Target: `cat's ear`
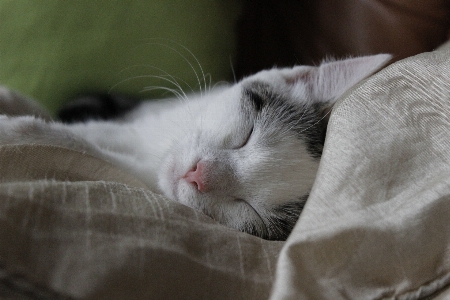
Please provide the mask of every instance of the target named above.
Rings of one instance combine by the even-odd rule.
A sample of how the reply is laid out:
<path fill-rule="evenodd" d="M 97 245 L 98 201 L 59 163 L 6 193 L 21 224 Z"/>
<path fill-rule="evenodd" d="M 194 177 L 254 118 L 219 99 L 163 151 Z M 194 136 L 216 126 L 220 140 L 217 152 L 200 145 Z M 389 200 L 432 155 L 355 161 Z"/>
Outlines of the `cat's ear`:
<path fill-rule="evenodd" d="M 299 69 L 297 73 L 295 71 L 286 78 L 286 83 L 294 85 L 292 90 L 295 94 L 295 85 L 300 85 L 302 90 L 306 87 L 310 101 L 316 102 L 334 102 L 348 90 L 359 82 L 378 70 L 388 62 L 392 56 L 388 54 L 380 54 L 378 55 L 351 58 L 343 60 L 324 62 L 319 66 L 306 69 Z"/>
<path fill-rule="evenodd" d="M 384 66 L 392 57 L 390 54 L 379 54 L 379 55 L 351 58 L 343 60 L 324 62 L 320 66 L 306 68 L 304 67 L 294 68 L 290 74 L 285 78 L 287 84 L 291 86 L 290 90 L 294 99 L 305 99 L 313 104 L 319 104 L 318 107 L 322 126 L 326 127 L 330 116 L 330 113 L 336 101 L 348 90 Z"/>

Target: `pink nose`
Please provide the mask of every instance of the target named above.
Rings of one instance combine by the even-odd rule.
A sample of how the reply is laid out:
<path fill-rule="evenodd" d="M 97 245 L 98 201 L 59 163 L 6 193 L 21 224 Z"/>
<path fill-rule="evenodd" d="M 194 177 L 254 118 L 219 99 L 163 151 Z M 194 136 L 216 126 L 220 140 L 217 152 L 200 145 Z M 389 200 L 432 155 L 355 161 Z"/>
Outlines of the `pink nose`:
<path fill-rule="evenodd" d="M 196 166 L 191 170 L 186 173 L 183 178 L 189 183 L 196 185 L 199 191 L 202 192 L 206 191 L 206 187 L 204 182 L 203 179 L 203 169 L 204 167 L 199 161 Z"/>

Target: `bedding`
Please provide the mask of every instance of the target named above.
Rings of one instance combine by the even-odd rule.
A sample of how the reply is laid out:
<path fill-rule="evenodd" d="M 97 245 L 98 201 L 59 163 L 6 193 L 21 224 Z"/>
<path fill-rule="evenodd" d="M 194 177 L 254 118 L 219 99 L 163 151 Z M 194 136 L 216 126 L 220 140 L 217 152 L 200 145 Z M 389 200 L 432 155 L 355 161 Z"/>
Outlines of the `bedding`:
<path fill-rule="evenodd" d="M 277 264 L 276 280 L 271 299 L 422 299 L 450 284 L 450 68 L 450 42 L 437 51 L 417 55 L 389 66 L 343 97 L 337 105 L 330 119 L 325 148 L 316 181 L 304 211 L 282 251 Z M 443 299 L 449 299 L 450 291 L 446 291 Z"/>
<path fill-rule="evenodd" d="M 450 296 L 450 125 L 450 43 L 436 51 L 422 54 L 394 63 L 345 94 L 336 105 L 330 119 L 325 147 L 317 178 L 305 208 L 291 235 L 286 242 L 267 241 L 221 226 L 199 212 L 167 199 L 147 189 L 137 179 L 92 155 L 50 145 L 17 145 L 0 143 L 0 296 L 5 298 L 154 299 L 420 299 L 426 297 L 445 299 Z M 12 105 L 4 105 L 1 112 L 7 114 Z M 12 97 L 4 90 L 0 90 L 2 98 Z"/>

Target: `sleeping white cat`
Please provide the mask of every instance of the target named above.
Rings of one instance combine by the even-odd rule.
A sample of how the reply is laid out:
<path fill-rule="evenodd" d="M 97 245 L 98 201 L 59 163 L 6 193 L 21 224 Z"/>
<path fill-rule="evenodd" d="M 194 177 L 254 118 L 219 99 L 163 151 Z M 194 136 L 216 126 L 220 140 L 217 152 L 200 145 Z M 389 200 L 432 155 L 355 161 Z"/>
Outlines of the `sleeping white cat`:
<path fill-rule="evenodd" d="M 54 122 L 46 122 L 36 117 L 0 117 L 0 144 L 37 143 L 53 144 L 88 152 L 111 162 L 131 173 L 147 184 L 150 189 L 164 194 L 169 198 L 203 212 L 224 225 L 268 239 L 285 240 L 298 219 L 313 184 L 322 152 L 329 113 L 336 100 L 351 87 L 380 68 L 390 59 L 389 55 L 377 55 L 324 63 L 318 67 L 302 66 L 262 71 L 228 87 L 216 89 L 204 94 L 184 95 L 178 98 L 153 102 L 144 102 L 123 117 L 113 121 L 92 121 L 70 125 Z"/>

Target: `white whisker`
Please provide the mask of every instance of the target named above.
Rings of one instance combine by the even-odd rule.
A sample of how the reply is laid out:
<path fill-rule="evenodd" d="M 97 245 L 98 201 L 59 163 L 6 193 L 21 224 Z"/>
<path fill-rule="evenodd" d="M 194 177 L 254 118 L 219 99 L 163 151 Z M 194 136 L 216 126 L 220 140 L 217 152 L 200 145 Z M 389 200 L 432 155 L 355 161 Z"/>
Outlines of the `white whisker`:
<path fill-rule="evenodd" d="M 180 81 L 184 84 L 193 92 L 194 92 L 193 88 L 184 80 L 170 74 L 166 71 L 162 69 L 152 65 L 136 65 L 124 69 L 118 73 L 121 73 L 132 68 L 139 67 L 146 67 L 158 70 L 159 71 L 164 73 L 164 75 L 148 75 L 134 76 L 121 81 L 116 84 L 110 88 L 109 92 L 117 86 L 127 81 L 128 81 L 141 78 L 157 78 L 162 79 L 168 81 L 172 84 L 178 88 L 181 93 L 185 94 L 185 93 L 180 83 L 179 84 Z M 166 79 L 170 77 L 170 80 Z"/>
<path fill-rule="evenodd" d="M 150 75 L 148 75 L 148 77 L 153 78 L 157 78 L 168 82 L 172 84 L 176 87 L 177 87 L 181 95 L 182 94 L 186 100 L 187 98 L 187 96 L 182 88 L 177 81 L 175 81 L 171 79 L 166 78 L 166 76 Z M 172 78 L 174 77 L 169 77 Z"/>
<path fill-rule="evenodd" d="M 205 92 L 206 90 L 206 85 L 205 74 L 201 65 L 199 61 L 195 55 L 185 46 L 181 44 L 174 41 L 173 42 L 177 44 L 187 51 L 196 62 L 199 67 L 201 71 L 201 73 L 203 77 L 205 85 Z M 201 91 L 201 88 L 200 89 Z"/>
<path fill-rule="evenodd" d="M 186 100 L 185 95 L 183 95 L 175 89 L 170 88 L 162 86 L 149 86 L 151 87 L 146 87 L 140 92 L 146 92 L 154 90 L 165 90 L 165 91 L 173 93 L 177 98 L 181 100 Z"/>
<path fill-rule="evenodd" d="M 237 82 L 237 80 L 235 72 L 233 65 L 231 55 L 229 58 L 230 65 L 232 72 L 235 85 Z"/>
<path fill-rule="evenodd" d="M 224 84 L 222 85 L 229 86 L 229 82 L 225 81 L 219 81 L 215 83 L 212 87 L 212 89 L 214 89 L 218 86 Z"/>
<path fill-rule="evenodd" d="M 200 93 L 201 97 L 203 95 L 202 86 L 202 84 L 199 75 L 192 64 L 181 52 L 174 48 L 168 45 L 160 43 L 153 42 L 149 42 L 148 45 L 156 45 L 165 47 L 178 54 L 191 68 L 196 78 L 199 85 Z M 200 65 L 198 61 L 191 51 L 184 46 L 175 42 L 171 41 L 184 48 L 188 53 L 192 55 L 192 56 L 200 67 L 201 73 L 203 77 L 203 81 L 204 79 L 204 75 L 203 70 Z"/>
<path fill-rule="evenodd" d="M 326 116 L 332 112 L 330 111 L 328 111 L 325 115 L 313 124 L 301 131 L 299 132 L 301 133 L 313 127 L 319 123 L 325 118 L 328 117 Z"/>

